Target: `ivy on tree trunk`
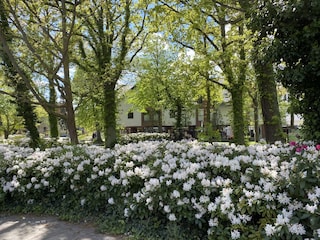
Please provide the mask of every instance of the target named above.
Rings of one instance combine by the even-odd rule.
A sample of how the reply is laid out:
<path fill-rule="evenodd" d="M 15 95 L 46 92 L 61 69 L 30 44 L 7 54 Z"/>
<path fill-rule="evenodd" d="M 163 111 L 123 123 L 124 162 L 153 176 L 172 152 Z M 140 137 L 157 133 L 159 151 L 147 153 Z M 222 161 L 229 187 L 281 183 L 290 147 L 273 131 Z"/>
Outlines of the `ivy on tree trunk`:
<path fill-rule="evenodd" d="M 273 67 L 271 62 L 264 62 L 261 60 L 256 60 L 254 65 L 257 76 L 257 80 L 260 97 L 263 118 L 264 124 L 264 129 L 266 141 L 269 143 L 273 143 L 276 141 L 283 141 L 284 139 L 281 124 L 281 120 L 278 102 L 277 97 L 277 93 L 276 84 L 273 76 Z"/>
<path fill-rule="evenodd" d="M 10 59 L 7 53 L 5 48 L 8 47 L 2 42 L 1 51 L 1 55 L 3 63 L 6 67 L 6 74 L 11 80 L 9 84 L 15 89 L 14 95 L 17 106 L 18 115 L 22 116 L 24 120 L 24 124 L 26 129 L 29 133 L 30 139 L 30 147 L 35 148 L 39 147 L 40 143 L 40 138 L 38 130 L 36 126 L 37 117 L 34 111 L 34 108 L 31 103 L 31 98 L 29 94 L 29 90 L 23 80 L 19 78 L 17 73 L 13 66 L 13 64 Z M 0 25 L 1 37 L 4 41 L 8 42 L 12 42 L 12 34 L 11 36 L 7 18 L 3 3 L 1 0 L 0 5 L 0 13 L 1 23 Z"/>
<path fill-rule="evenodd" d="M 104 85 L 104 97 L 105 101 L 104 108 L 104 113 L 105 133 L 105 147 L 108 148 L 113 148 L 116 143 L 117 138 L 116 127 L 116 99 L 115 84 L 114 82 L 106 81 Z"/>

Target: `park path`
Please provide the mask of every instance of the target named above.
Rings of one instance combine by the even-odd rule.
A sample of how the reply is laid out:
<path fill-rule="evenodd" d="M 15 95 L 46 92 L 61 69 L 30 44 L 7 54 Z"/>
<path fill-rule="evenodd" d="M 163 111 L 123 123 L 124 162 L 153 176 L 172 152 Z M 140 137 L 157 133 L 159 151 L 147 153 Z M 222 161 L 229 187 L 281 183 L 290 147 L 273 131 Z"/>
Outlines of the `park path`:
<path fill-rule="evenodd" d="M 106 234 L 98 233 L 96 229 L 92 225 L 84 223 L 72 223 L 59 220 L 57 217 L 47 216 L 37 216 L 29 214 L 23 215 L 12 215 L 8 216 L 0 213 L 0 240 L 124 240 L 125 238 L 121 236 L 115 236 Z"/>

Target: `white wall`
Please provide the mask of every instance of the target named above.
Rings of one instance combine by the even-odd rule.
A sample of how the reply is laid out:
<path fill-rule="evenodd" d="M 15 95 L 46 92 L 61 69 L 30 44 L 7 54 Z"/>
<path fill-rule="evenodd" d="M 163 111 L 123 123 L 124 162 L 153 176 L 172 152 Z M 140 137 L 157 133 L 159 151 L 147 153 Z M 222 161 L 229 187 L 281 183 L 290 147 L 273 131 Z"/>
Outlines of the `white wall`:
<path fill-rule="evenodd" d="M 170 117 L 170 111 L 166 110 L 164 110 L 162 114 L 162 122 L 163 126 L 174 126 L 175 122 L 175 119 Z"/>
<path fill-rule="evenodd" d="M 141 126 L 142 119 L 141 118 L 141 113 L 137 111 L 136 110 L 132 111 L 133 107 L 131 104 L 125 103 L 123 100 L 119 106 L 119 124 L 124 127 L 132 127 Z M 128 114 L 129 112 L 133 112 L 133 119 L 128 119 Z"/>

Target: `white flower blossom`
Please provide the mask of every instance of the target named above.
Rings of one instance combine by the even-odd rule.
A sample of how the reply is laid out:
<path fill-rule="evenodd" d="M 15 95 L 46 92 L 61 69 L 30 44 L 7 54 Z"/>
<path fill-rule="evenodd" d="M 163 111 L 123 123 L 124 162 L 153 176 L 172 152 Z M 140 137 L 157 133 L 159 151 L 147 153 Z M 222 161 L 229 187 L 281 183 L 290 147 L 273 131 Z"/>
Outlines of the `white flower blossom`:
<path fill-rule="evenodd" d="M 169 214 L 168 219 L 171 221 L 176 221 L 177 219 L 174 213 L 170 213 L 172 214 Z"/>
<path fill-rule="evenodd" d="M 171 209 L 169 205 L 165 205 L 163 208 L 166 213 L 170 213 L 171 211 Z"/>
<path fill-rule="evenodd" d="M 240 237 L 240 232 L 237 230 L 232 230 L 231 233 L 231 239 L 239 239 Z"/>
<path fill-rule="evenodd" d="M 288 194 L 285 192 L 283 193 L 279 193 L 277 196 L 277 200 L 282 204 L 290 204 L 291 200 L 289 196 L 288 198 Z"/>
<path fill-rule="evenodd" d="M 265 229 L 266 234 L 267 236 L 271 236 L 275 234 L 277 232 L 276 227 L 270 224 L 266 224 Z"/>
<path fill-rule="evenodd" d="M 315 212 L 318 208 L 318 206 L 316 205 L 311 205 L 307 204 L 305 207 L 306 210 L 311 213 L 315 213 Z"/>
<path fill-rule="evenodd" d="M 109 198 L 108 201 L 109 204 L 111 205 L 115 204 L 114 198 Z"/>
<path fill-rule="evenodd" d="M 36 177 L 32 177 L 31 179 L 31 183 L 34 183 L 38 181 Z"/>
<path fill-rule="evenodd" d="M 299 235 L 303 235 L 307 232 L 306 231 L 303 225 L 296 223 L 295 224 L 289 225 L 289 231 L 294 234 Z"/>
<path fill-rule="evenodd" d="M 201 181 L 201 185 L 204 187 L 210 187 L 211 185 L 211 181 L 208 179 L 202 179 Z"/>
<path fill-rule="evenodd" d="M 217 217 L 213 219 L 210 219 L 209 221 L 209 225 L 210 227 L 214 227 L 218 226 L 219 222 Z"/>
<path fill-rule="evenodd" d="M 180 196 L 180 192 L 176 190 L 174 190 L 171 194 L 171 198 L 179 198 Z"/>

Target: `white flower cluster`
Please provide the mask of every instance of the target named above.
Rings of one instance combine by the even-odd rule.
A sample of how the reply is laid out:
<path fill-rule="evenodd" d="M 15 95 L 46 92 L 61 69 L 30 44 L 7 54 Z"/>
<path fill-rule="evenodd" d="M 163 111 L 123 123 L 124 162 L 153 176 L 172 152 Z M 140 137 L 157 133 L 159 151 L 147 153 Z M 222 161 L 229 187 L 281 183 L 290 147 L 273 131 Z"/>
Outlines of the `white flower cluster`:
<path fill-rule="evenodd" d="M 257 231 L 264 230 L 265 237 L 277 237 L 284 231 L 294 235 L 309 236 L 308 227 L 296 220 L 303 212 L 314 218 L 319 215 L 320 186 L 318 181 L 319 157 L 319 151 L 311 146 L 302 153 L 295 153 L 291 146 L 278 143 L 271 145 L 238 146 L 234 145 L 201 143 L 194 141 L 173 142 L 169 141 L 145 141 L 123 145 L 118 145 L 112 150 L 94 146 L 64 146 L 41 151 L 0 145 L 0 160 L 8 163 L 6 168 L 0 169 L 0 179 L 2 191 L 18 197 L 25 196 L 34 203 L 38 196 L 44 197 L 44 193 L 60 194 L 63 188 L 63 196 L 56 196 L 64 200 L 71 196 L 78 196 L 77 204 L 83 206 L 95 201 L 110 207 L 117 205 L 122 207 L 124 215 L 128 217 L 143 211 L 145 215 L 156 216 L 166 216 L 169 221 L 188 220 L 190 224 L 201 224 L 207 227 L 207 233 L 212 236 L 228 230 L 229 239 L 238 239 L 244 237 L 249 226 Z M 94 191 L 95 198 L 90 197 Z M 264 218 L 260 223 L 258 217 Z M 310 168 L 306 169 L 307 163 Z"/>
<path fill-rule="evenodd" d="M 121 144 L 136 143 L 142 141 L 154 141 L 167 139 L 168 141 L 170 137 L 170 134 L 166 133 L 152 133 L 140 132 L 138 133 L 122 134 L 120 137 L 119 141 Z"/>

